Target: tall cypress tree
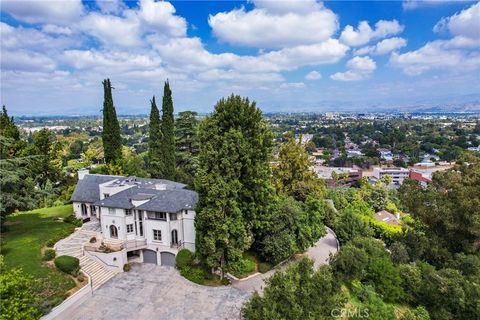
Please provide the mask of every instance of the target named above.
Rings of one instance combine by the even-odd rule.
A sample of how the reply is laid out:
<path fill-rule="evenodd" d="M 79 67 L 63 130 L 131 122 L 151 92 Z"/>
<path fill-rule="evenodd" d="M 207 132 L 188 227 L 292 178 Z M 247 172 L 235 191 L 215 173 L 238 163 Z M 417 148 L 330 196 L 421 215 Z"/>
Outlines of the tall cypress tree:
<path fill-rule="evenodd" d="M 173 109 L 172 92 L 171 92 L 168 80 L 164 84 L 164 91 L 162 107 L 162 120 L 161 124 L 162 140 L 161 147 L 162 161 L 162 171 L 161 178 L 173 180 L 175 177 L 175 166 L 176 162 L 175 151 L 175 141 L 174 122 Z"/>
<path fill-rule="evenodd" d="M 149 161 L 149 168 L 148 168 L 151 178 L 157 178 L 161 177 L 162 173 L 161 143 L 162 143 L 161 137 L 162 137 L 159 111 L 155 101 L 155 97 L 154 95 L 151 101 L 151 107 L 149 127 L 148 155 Z"/>
<path fill-rule="evenodd" d="M 113 163 L 121 159 L 122 145 L 119 122 L 118 121 L 115 108 L 113 103 L 112 92 L 112 87 L 109 79 L 105 79 L 103 82 L 104 90 L 103 119 L 103 126 L 102 139 L 105 159 L 106 163 Z"/>

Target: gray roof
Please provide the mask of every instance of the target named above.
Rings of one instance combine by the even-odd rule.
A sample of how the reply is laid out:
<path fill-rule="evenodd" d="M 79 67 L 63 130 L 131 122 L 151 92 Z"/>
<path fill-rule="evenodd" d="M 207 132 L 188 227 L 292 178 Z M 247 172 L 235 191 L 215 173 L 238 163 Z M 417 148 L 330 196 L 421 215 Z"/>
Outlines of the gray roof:
<path fill-rule="evenodd" d="M 135 208 L 130 200 L 145 200 L 152 199 L 147 202 L 137 207 L 136 208 L 142 210 L 174 213 L 186 209 L 194 209 L 198 199 L 198 194 L 194 191 L 183 189 L 160 190 L 141 188 L 137 186 L 134 186 L 130 188 L 110 196 L 102 200 L 99 200 L 94 204 L 103 207 L 130 209 Z"/>
<path fill-rule="evenodd" d="M 186 185 L 168 180 L 158 179 L 151 179 L 132 177 L 127 177 L 103 175 L 96 175 L 88 174 L 79 180 L 72 196 L 72 201 L 81 202 L 92 203 L 99 206 L 106 207 L 129 209 L 135 208 L 131 200 L 141 201 L 145 199 L 149 201 L 137 207 L 138 209 L 143 210 L 174 213 L 186 209 L 194 209 L 198 199 L 198 194 L 194 191 L 183 189 Z M 99 185 L 110 182 L 111 180 L 111 185 L 120 186 L 132 186 L 100 201 L 100 194 Z M 164 190 L 157 190 L 157 184 L 163 185 Z"/>
<path fill-rule="evenodd" d="M 106 182 L 112 181 L 111 186 L 124 185 L 130 185 L 142 188 L 151 189 L 155 189 L 158 184 L 164 185 L 166 189 L 182 189 L 186 187 L 185 184 L 163 179 L 157 179 L 141 178 L 133 176 L 128 177 L 108 175 L 90 174 L 86 174 L 83 178 L 79 180 L 72 195 L 71 200 L 75 202 L 79 202 L 94 203 L 100 200 L 99 184 L 108 183 Z"/>
<path fill-rule="evenodd" d="M 99 190 L 99 184 L 100 184 L 120 178 L 119 176 L 102 175 L 92 174 L 86 174 L 83 179 L 79 180 L 74 191 L 72 195 L 71 200 L 75 202 L 79 202 L 94 203 L 100 199 Z"/>
<path fill-rule="evenodd" d="M 193 210 L 195 209 L 195 206 L 198 200 L 198 194 L 194 191 L 182 189 L 176 189 L 174 190 L 163 190 L 159 191 L 156 197 L 149 201 L 137 207 L 138 210 L 156 211 L 173 213 L 188 209 Z"/>

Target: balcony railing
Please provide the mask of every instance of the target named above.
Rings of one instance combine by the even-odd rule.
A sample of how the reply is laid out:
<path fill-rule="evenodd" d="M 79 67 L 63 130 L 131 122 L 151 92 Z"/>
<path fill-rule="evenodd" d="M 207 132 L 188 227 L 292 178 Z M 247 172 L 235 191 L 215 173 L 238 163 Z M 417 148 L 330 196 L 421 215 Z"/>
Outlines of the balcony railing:
<path fill-rule="evenodd" d="M 178 243 L 171 243 L 170 247 L 173 248 L 180 249 L 178 248 L 183 248 L 183 244 L 182 241 L 178 241 Z"/>
<path fill-rule="evenodd" d="M 144 247 L 146 246 L 146 239 L 144 240 L 129 240 L 124 243 L 123 247 L 128 250 L 130 249 L 134 249 Z"/>

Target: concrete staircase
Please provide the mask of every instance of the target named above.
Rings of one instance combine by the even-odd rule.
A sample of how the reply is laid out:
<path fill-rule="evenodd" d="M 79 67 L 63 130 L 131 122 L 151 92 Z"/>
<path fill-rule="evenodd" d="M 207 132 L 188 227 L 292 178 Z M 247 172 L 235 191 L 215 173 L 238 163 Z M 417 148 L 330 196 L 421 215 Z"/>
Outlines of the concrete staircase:
<path fill-rule="evenodd" d="M 81 270 L 88 274 L 91 278 L 92 282 L 92 289 L 95 290 L 114 276 L 118 273 L 107 268 L 105 264 L 93 258 L 85 256 L 80 257 L 80 262 Z"/>
<path fill-rule="evenodd" d="M 95 290 L 119 272 L 117 272 L 112 270 L 106 265 L 96 258 L 85 256 L 83 250 L 83 245 L 89 242 L 91 237 L 96 236 L 96 232 L 89 228 L 85 229 L 82 227 L 66 238 L 61 240 L 55 244 L 54 248 L 56 252 L 57 256 L 66 255 L 79 258 L 81 270 L 90 276 L 92 283 L 92 289 Z"/>

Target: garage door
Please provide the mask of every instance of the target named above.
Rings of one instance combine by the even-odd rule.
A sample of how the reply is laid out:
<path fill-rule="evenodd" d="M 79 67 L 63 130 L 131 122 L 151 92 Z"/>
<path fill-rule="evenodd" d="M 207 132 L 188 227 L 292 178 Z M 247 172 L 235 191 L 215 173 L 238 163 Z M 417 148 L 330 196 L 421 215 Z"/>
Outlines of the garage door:
<path fill-rule="evenodd" d="M 166 266 L 170 266 L 175 267 L 175 255 L 171 253 L 167 252 L 161 252 L 161 265 Z"/>
<path fill-rule="evenodd" d="M 157 264 L 157 254 L 155 251 L 151 250 L 143 250 L 143 257 L 144 263 L 150 263 Z"/>

